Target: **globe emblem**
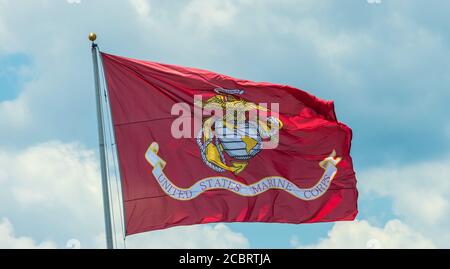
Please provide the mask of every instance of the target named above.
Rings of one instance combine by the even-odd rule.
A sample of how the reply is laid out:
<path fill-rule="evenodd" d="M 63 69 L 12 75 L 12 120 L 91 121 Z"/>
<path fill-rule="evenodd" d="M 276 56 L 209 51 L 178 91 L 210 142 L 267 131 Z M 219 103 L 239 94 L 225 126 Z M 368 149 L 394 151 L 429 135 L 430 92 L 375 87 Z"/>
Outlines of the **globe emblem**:
<path fill-rule="evenodd" d="M 239 160 L 249 160 L 261 151 L 262 147 L 262 141 L 261 137 L 259 133 L 257 124 L 253 122 L 247 122 L 239 124 L 230 128 L 225 126 L 223 121 L 215 121 L 215 131 L 217 138 L 222 146 L 224 152 L 228 154 L 232 158 Z"/>
<path fill-rule="evenodd" d="M 268 111 L 266 107 L 262 107 L 237 96 L 243 94 L 244 90 L 234 89 L 215 89 L 216 95 L 208 99 L 205 103 L 199 102 L 195 105 L 207 110 L 220 110 L 225 111 L 225 115 L 221 116 L 211 116 L 203 121 L 203 125 L 197 136 L 196 141 L 199 148 L 203 162 L 209 167 L 217 172 L 223 172 L 228 171 L 237 175 L 245 169 L 252 158 L 262 151 L 263 147 L 264 139 L 270 139 L 276 137 L 278 130 L 282 128 L 282 122 L 278 119 L 274 117 L 268 117 L 266 122 L 259 119 L 247 118 L 245 111 Z"/>

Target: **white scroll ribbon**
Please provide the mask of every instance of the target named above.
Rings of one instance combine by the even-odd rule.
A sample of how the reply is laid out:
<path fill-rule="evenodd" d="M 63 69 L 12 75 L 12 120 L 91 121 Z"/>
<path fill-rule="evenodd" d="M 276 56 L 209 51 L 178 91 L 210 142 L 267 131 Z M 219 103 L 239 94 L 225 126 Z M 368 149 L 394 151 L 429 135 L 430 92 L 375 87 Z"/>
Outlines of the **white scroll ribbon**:
<path fill-rule="evenodd" d="M 335 156 L 337 152 L 334 151 L 327 157 L 318 164 L 324 171 L 323 175 L 315 185 L 309 188 L 300 188 L 287 179 L 279 176 L 272 176 L 266 177 L 253 184 L 247 185 L 233 179 L 221 176 L 211 177 L 205 178 L 198 181 L 188 188 L 182 188 L 175 185 L 166 175 L 163 171 L 167 163 L 158 156 L 159 145 L 155 142 L 152 142 L 145 155 L 146 160 L 154 167 L 152 172 L 163 191 L 172 198 L 179 200 L 190 200 L 195 198 L 204 192 L 216 189 L 223 189 L 228 190 L 242 196 L 256 196 L 268 190 L 275 189 L 282 190 L 287 192 L 299 199 L 307 201 L 316 199 L 323 195 L 329 188 L 333 179 L 337 173 L 337 169 L 336 165 L 340 162 L 341 158 Z"/>

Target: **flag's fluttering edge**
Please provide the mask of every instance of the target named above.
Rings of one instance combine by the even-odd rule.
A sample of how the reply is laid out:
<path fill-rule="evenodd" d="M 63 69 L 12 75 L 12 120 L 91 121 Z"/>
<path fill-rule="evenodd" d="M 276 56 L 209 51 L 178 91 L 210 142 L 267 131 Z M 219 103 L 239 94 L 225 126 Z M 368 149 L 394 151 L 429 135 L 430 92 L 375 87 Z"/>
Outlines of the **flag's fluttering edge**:
<path fill-rule="evenodd" d="M 357 213 L 357 191 L 350 150 L 352 135 L 351 129 L 336 119 L 333 102 L 319 99 L 301 90 L 282 85 L 241 80 L 203 70 L 131 59 L 102 53 L 103 66 L 107 83 L 120 167 L 125 214 L 126 231 L 128 235 L 146 231 L 168 228 L 173 226 L 215 222 L 258 222 L 303 223 L 353 220 Z"/>

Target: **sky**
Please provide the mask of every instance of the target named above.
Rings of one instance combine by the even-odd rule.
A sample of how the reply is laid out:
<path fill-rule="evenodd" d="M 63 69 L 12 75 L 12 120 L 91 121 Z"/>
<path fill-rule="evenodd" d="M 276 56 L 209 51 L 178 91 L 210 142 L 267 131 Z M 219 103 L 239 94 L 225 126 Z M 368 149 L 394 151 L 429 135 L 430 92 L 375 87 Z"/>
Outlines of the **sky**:
<path fill-rule="evenodd" d="M 445 0 L 199 0 L 164 1 L 160 0 L 0 0 L 0 248 L 105 248 L 93 76 L 88 32 L 96 31 L 101 51 L 123 56 L 205 69 L 249 80 L 287 84 L 307 91 L 323 99 L 334 100 L 338 119 L 353 129 L 352 155 L 359 188 L 359 214 L 356 221 L 300 225 L 251 223 L 211 224 L 181 227 L 129 236 L 125 242 L 127 248 L 450 248 L 450 122 L 448 103 L 450 99 L 450 2 Z M 120 221 L 116 221 L 117 247 L 124 248 Z M 115 219 L 119 218 L 116 202 Z"/>

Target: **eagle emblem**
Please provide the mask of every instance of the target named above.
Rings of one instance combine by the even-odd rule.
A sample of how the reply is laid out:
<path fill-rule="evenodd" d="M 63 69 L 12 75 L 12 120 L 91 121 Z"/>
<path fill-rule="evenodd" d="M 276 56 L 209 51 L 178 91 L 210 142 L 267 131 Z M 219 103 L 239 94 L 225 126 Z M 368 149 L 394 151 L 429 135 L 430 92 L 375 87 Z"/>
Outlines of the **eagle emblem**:
<path fill-rule="evenodd" d="M 197 136 L 196 140 L 204 163 L 213 170 L 219 172 L 229 171 L 237 175 L 245 169 L 251 159 L 261 152 L 265 141 L 269 139 L 274 140 L 279 139 L 278 134 L 279 130 L 283 127 L 281 120 L 272 116 L 262 119 L 258 116 L 260 111 L 267 113 L 267 108 L 248 101 L 238 96 L 245 92 L 239 89 L 223 89 L 219 88 L 214 90 L 217 94 L 203 103 L 196 103 L 195 106 L 200 106 L 203 110 L 218 111 L 222 111 L 222 113 L 218 113 L 203 120 L 202 127 Z M 257 117 L 251 117 L 247 115 L 252 113 Z"/>

